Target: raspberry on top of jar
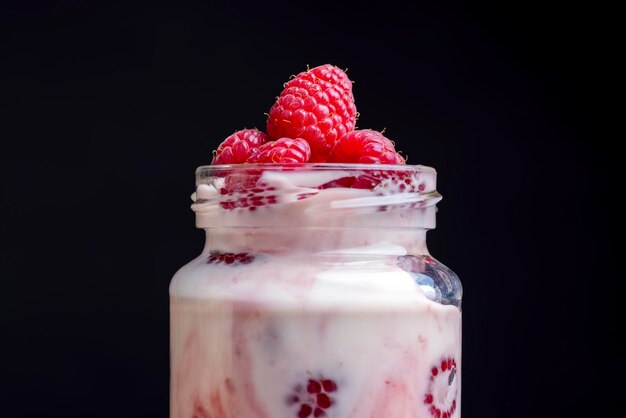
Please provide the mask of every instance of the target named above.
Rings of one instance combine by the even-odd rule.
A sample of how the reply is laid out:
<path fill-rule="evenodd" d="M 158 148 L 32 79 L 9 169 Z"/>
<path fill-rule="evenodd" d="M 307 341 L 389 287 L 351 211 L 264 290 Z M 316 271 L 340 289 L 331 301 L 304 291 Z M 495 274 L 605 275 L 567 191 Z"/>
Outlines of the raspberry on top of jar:
<path fill-rule="evenodd" d="M 274 163 L 326 163 L 393 164 L 405 164 L 405 159 L 396 151 L 394 142 L 384 136 L 382 132 L 368 129 L 355 130 L 357 114 L 352 88 L 352 82 L 344 71 L 334 65 L 326 64 L 300 73 L 287 82 L 268 114 L 266 134 L 256 129 L 245 129 L 235 132 L 223 141 L 214 153 L 212 164 Z"/>

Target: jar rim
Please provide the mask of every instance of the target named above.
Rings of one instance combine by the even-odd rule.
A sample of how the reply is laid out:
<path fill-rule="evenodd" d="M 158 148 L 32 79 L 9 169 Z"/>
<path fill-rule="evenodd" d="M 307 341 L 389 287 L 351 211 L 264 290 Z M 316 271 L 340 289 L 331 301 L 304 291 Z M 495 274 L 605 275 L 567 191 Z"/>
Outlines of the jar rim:
<path fill-rule="evenodd" d="M 198 226 L 255 226 L 284 225 L 287 219 L 291 219 L 290 225 L 326 226 L 331 223 L 345 227 L 364 225 L 386 227 L 434 227 L 435 204 L 442 198 L 436 189 L 436 172 L 434 168 L 420 165 L 347 164 L 339 163 L 266 164 L 202 165 L 196 171 L 196 191 L 192 198 Z"/>
<path fill-rule="evenodd" d="M 408 165 L 374 164 L 346 163 L 325 163 L 251 163 L 235 164 L 213 165 L 205 165 L 199 166 L 196 170 L 196 175 L 210 175 L 215 172 L 232 171 L 231 172 L 253 170 L 272 170 L 277 171 L 287 169 L 291 170 L 295 169 L 318 170 L 334 170 L 338 171 L 345 170 L 374 171 L 409 172 L 418 172 L 436 174 L 436 170 L 432 167 L 424 165 Z"/>

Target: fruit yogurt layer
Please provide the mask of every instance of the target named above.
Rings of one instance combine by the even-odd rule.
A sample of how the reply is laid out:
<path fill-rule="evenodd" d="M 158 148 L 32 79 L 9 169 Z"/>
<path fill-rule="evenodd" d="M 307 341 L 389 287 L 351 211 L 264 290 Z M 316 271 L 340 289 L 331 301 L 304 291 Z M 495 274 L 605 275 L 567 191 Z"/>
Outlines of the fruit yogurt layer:
<path fill-rule="evenodd" d="M 269 113 L 266 133 L 248 128 L 230 135 L 215 151 L 212 166 L 200 167 L 193 207 L 199 227 L 208 229 L 204 252 L 176 274 L 171 284 L 172 365 L 171 418 L 443 418 L 460 417 L 460 369 L 461 313 L 458 305 L 447 300 L 427 273 L 435 271 L 453 274 L 430 256 L 425 243 L 425 230 L 434 227 L 434 205 L 440 198 L 436 191 L 434 170 L 421 166 L 407 166 L 392 141 L 376 130 L 355 130 L 356 109 L 350 80 L 341 69 L 326 65 L 306 71 L 289 81 Z"/>

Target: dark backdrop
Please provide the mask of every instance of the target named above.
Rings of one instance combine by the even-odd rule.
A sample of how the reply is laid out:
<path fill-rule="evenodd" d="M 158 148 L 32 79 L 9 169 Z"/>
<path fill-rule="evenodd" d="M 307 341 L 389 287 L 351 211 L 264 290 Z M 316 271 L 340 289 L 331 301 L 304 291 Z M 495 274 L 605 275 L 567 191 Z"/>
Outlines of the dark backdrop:
<path fill-rule="evenodd" d="M 193 190 L 195 166 L 210 163 L 211 152 L 224 137 L 242 127 L 264 127 L 265 115 L 289 75 L 328 62 L 350 69 L 362 128 L 383 129 L 409 156 L 411 162 L 436 166 L 442 195 L 437 228 L 428 238 L 433 253 L 459 273 L 465 287 L 464 328 L 463 417 L 490 418 L 596 416 L 618 404 L 610 389 L 621 380 L 615 338 L 608 326 L 618 297 L 599 257 L 601 242 L 610 234 L 609 209 L 600 209 L 609 172 L 600 170 L 605 156 L 590 128 L 587 111 L 596 104 L 584 99 L 594 79 L 587 70 L 593 59 L 589 10 L 552 3 L 482 3 L 466 6 L 435 2 L 416 3 L 387 0 L 381 5 L 335 5 L 331 2 L 277 3 L 208 0 L 201 4 L 42 0 L 4 2 L 0 9 L 1 189 L 0 415 L 4 417 L 166 417 L 168 409 L 168 283 L 174 271 L 200 252 L 204 233 L 194 228 L 189 196 Z"/>

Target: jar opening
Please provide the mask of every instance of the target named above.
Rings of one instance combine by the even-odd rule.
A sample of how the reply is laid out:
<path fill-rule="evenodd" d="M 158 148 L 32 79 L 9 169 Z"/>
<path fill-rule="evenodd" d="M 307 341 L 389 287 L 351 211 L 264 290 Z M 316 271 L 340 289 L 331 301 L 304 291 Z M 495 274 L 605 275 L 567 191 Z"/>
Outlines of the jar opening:
<path fill-rule="evenodd" d="M 202 166 L 196 170 L 196 192 L 192 197 L 199 227 L 222 226 L 275 226 L 354 227 L 362 226 L 375 227 L 434 227 L 434 205 L 442 198 L 436 190 L 436 173 L 433 168 L 419 165 L 386 165 L 310 163 L 306 164 L 253 164 Z"/>

